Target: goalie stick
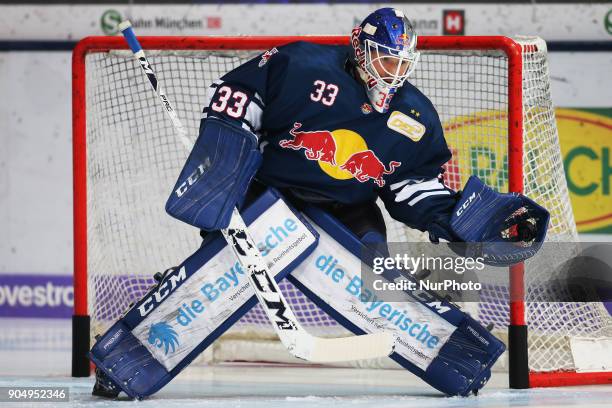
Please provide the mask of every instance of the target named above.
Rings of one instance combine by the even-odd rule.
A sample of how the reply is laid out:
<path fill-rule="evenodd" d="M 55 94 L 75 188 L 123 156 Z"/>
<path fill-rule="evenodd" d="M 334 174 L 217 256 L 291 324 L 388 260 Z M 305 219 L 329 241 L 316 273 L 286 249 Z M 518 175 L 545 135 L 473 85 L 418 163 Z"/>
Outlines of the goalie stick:
<path fill-rule="evenodd" d="M 380 332 L 340 338 L 322 338 L 313 336 L 301 326 L 279 288 L 254 242 L 238 210 L 234 207 L 228 228 L 221 230 L 223 236 L 245 270 L 257 297 L 283 344 L 293 356 L 304 360 L 322 363 L 376 358 L 390 355 L 394 350 L 394 335 L 390 332 Z M 160 86 L 156 75 L 133 31 L 130 22 L 126 20 L 119 25 L 120 30 L 143 71 L 163 105 L 171 120 L 180 140 L 187 149 L 191 150 L 193 146 L 175 110 Z"/>

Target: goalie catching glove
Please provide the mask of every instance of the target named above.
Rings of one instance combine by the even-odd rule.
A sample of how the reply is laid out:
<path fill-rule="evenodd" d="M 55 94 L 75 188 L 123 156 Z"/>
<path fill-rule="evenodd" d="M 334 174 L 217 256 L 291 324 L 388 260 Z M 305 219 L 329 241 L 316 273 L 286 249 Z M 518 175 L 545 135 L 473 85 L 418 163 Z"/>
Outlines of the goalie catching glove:
<path fill-rule="evenodd" d="M 201 122 L 199 136 L 180 175 L 171 195 L 166 204 L 166 211 L 173 217 L 204 230 L 211 231 L 226 228 L 229 224 L 234 206 L 240 207 L 244 199 L 244 193 L 261 164 L 262 158 L 257 146 L 257 139 L 254 134 L 239 127 L 217 119 L 209 118 Z"/>
<path fill-rule="evenodd" d="M 466 184 L 459 200 L 453 209 L 449 222 L 433 222 L 429 227 L 430 239 L 436 243 L 440 238 L 449 240 L 465 242 L 469 245 L 458 245 L 454 247 L 460 255 L 474 258 L 483 257 L 484 263 L 495 266 L 508 266 L 525 260 L 535 255 L 540 248 L 546 236 L 550 216 L 548 211 L 529 198 L 519 193 L 499 193 L 486 185 L 477 176 L 471 176 Z"/>

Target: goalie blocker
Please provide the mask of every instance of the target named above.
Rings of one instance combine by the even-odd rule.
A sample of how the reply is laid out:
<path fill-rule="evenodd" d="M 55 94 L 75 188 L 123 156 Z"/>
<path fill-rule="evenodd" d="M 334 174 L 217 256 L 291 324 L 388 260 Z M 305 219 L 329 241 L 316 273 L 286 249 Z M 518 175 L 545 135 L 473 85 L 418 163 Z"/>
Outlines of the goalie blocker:
<path fill-rule="evenodd" d="M 308 220 L 288 207 L 277 192 L 269 190 L 244 212 L 259 247 L 277 280 L 287 277 L 311 299 L 355 334 L 390 331 L 397 337 L 396 348 L 391 358 L 446 395 L 467 395 L 482 388 L 490 376 L 490 368 L 504 350 L 504 345 L 477 322 L 450 303 L 431 296 L 425 301 L 396 304 L 369 297 L 360 290 L 361 252 L 365 247 L 359 240 L 333 217 L 313 207 L 305 210 Z M 245 274 L 222 238 L 217 235 L 179 266 L 171 271 L 97 341 L 90 354 L 98 370 L 98 394 L 115 395 L 122 390 L 132 397 L 142 398 L 154 393 L 166 384 L 257 302 Z M 390 310 L 397 310 L 393 319 L 387 318 Z"/>

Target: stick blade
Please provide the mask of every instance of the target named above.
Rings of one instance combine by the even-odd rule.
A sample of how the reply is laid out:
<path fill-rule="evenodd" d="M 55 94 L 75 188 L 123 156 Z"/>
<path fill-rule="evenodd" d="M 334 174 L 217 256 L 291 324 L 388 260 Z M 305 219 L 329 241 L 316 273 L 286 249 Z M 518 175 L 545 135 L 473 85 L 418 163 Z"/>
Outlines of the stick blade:
<path fill-rule="evenodd" d="M 387 357 L 394 351 L 395 345 L 395 337 L 393 333 L 389 332 L 377 332 L 377 333 L 339 338 L 314 338 L 311 349 L 307 356 L 306 360 L 319 363 L 327 363 L 368 359 Z"/>

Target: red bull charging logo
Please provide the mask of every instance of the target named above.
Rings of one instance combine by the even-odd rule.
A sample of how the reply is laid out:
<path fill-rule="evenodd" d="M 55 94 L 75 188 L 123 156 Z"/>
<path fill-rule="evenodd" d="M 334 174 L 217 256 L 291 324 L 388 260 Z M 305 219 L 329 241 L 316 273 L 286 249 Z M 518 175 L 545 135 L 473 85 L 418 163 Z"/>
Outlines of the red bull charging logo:
<path fill-rule="evenodd" d="M 348 170 L 358 181 L 363 182 L 373 179 L 379 187 L 383 187 L 385 183 L 382 175 L 392 174 L 396 168 L 402 164 L 396 161 L 391 161 L 389 164 L 389 169 L 385 168 L 384 164 L 380 161 L 372 150 L 365 151 L 354 153 L 340 168 L 344 170 Z"/>
<path fill-rule="evenodd" d="M 309 160 L 317 161 L 322 170 L 332 178 L 343 180 L 353 178 L 363 183 L 373 180 L 379 188 L 385 185 L 384 176 L 393 173 L 402 163 L 397 161 L 392 161 L 385 165 L 367 145 L 364 140 L 358 133 L 345 129 L 340 129 L 332 131 L 325 130 L 307 131 L 298 131 L 303 124 L 295 122 L 293 127 L 289 132 L 294 138 L 290 140 L 286 139 L 279 142 L 280 147 L 296 150 L 304 149 L 305 157 Z"/>
<path fill-rule="evenodd" d="M 295 122 L 293 129 L 288 132 L 295 138 L 292 140 L 282 140 L 279 145 L 284 148 L 289 148 L 295 150 L 305 149 L 305 154 L 307 159 L 311 160 L 327 162 L 335 166 L 336 144 L 331 132 L 325 130 L 315 131 L 297 131 L 303 124 Z"/>

